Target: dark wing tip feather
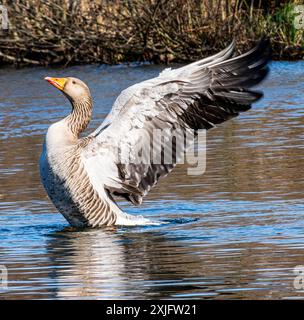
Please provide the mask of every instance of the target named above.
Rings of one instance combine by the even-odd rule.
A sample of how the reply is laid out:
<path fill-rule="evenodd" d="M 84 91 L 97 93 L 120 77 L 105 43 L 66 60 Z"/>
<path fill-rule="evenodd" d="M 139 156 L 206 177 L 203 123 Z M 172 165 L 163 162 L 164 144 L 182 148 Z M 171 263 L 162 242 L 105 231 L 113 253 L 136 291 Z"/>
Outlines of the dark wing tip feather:
<path fill-rule="evenodd" d="M 250 109 L 252 104 L 263 97 L 263 92 L 251 88 L 263 81 L 269 72 L 268 63 L 270 59 L 270 51 L 269 40 L 264 37 L 259 40 L 256 46 L 244 54 L 234 57 L 229 57 L 224 60 L 214 60 L 212 64 L 206 67 L 210 71 L 209 78 L 209 82 L 205 91 L 200 90 L 202 83 L 196 72 L 191 80 L 191 84 L 183 88 L 184 93 L 190 96 L 197 92 L 195 102 L 191 104 L 181 117 L 184 122 L 190 127 L 196 129 L 204 128 L 208 129 L 237 115 Z M 232 43 L 231 48 L 235 45 Z"/>
<path fill-rule="evenodd" d="M 270 61 L 270 47 L 269 40 L 263 36 L 254 48 L 243 54 L 235 57 L 214 65 L 209 68 L 212 70 L 212 80 L 211 89 L 219 100 L 223 100 L 227 102 L 227 96 L 230 104 L 243 105 L 245 104 L 250 105 L 260 99 L 263 95 L 262 93 L 254 90 L 248 90 L 252 87 L 259 84 L 265 79 L 269 72 L 268 62 Z M 237 92 L 240 94 L 235 94 Z"/>

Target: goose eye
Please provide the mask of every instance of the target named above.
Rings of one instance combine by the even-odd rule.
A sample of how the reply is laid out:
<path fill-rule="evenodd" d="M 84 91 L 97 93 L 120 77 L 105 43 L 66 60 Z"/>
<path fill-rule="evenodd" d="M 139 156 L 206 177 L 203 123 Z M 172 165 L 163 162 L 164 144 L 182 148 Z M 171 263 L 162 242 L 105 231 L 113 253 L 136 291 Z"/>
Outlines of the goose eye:
<path fill-rule="evenodd" d="M 77 82 L 73 81 L 72 80 L 72 84 L 75 84 Z"/>

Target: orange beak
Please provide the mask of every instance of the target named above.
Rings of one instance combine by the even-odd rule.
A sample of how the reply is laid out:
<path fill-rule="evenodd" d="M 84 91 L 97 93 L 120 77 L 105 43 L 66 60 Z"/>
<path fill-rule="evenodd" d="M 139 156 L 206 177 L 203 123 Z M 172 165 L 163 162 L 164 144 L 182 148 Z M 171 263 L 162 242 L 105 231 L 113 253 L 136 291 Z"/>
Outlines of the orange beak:
<path fill-rule="evenodd" d="M 49 82 L 50 84 L 54 86 L 58 89 L 62 91 L 64 90 L 64 87 L 66 83 L 67 79 L 65 78 L 59 78 L 45 77 L 45 80 Z"/>

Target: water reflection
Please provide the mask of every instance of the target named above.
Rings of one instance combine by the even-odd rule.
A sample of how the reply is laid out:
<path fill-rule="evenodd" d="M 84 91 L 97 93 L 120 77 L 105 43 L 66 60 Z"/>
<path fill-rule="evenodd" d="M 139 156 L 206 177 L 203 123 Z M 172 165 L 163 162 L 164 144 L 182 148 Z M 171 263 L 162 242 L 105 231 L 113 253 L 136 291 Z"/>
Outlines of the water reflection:
<path fill-rule="evenodd" d="M 158 281 L 174 279 L 187 275 L 188 264 L 199 263 L 199 257 L 193 255 L 183 248 L 179 242 L 173 243 L 167 240 L 161 233 L 145 232 L 140 233 L 127 231 L 118 233 L 117 230 L 94 230 L 83 232 L 59 232 L 54 234 L 52 239 L 47 242 L 47 247 L 50 264 L 58 266 L 55 270 L 53 275 L 59 285 L 56 294 L 57 298 L 72 297 L 97 297 L 102 299 L 121 298 L 139 298 L 149 296 L 167 297 L 168 293 L 160 291 L 157 287 L 147 285 L 157 277 Z"/>
<path fill-rule="evenodd" d="M 97 296 L 100 298 L 119 298 L 122 292 L 129 292 L 128 283 L 123 281 L 127 270 L 125 253 L 122 241 L 123 241 L 115 231 L 105 230 L 98 231 L 76 232 L 58 232 L 52 235 L 52 239 L 47 242 L 48 256 L 50 260 L 50 264 L 58 266 L 52 275 L 56 282 L 63 285 L 57 285 L 58 289 L 54 295 L 59 298 L 74 297 L 86 297 Z"/>
<path fill-rule="evenodd" d="M 14 256 L 15 262 L 8 264 L 10 277 L 10 290 L 5 294 L 6 299 L 22 297 L 31 299 L 36 297 L 65 299 L 84 298 L 112 299 L 169 298 L 249 298 L 253 299 L 276 298 L 292 296 L 302 298 L 302 292 L 296 292 L 293 287 L 293 267 L 302 263 L 304 247 L 280 246 L 279 242 L 284 241 L 284 236 L 278 234 L 276 243 L 247 242 L 221 243 L 218 238 L 211 241 L 207 236 L 195 239 L 185 233 L 179 236 L 173 234 L 169 235 L 158 229 L 154 231 L 115 229 L 79 231 L 73 231 L 65 229 L 49 233 L 45 246 L 47 251 L 42 254 L 35 251 L 35 246 L 31 246 L 31 252 L 26 250 L 18 256 Z M 6 255 L 11 255 L 7 250 Z"/>

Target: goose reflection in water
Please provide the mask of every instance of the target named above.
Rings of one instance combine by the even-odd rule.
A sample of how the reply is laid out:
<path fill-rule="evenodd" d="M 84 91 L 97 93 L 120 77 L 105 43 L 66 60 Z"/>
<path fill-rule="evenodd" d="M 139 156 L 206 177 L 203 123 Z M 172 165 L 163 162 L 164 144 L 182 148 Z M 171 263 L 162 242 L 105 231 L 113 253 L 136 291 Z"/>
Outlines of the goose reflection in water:
<path fill-rule="evenodd" d="M 114 229 L 94 230 L 64 232 L 60 231 L 53 234 L 47 245 L 49 257 L 52 265 L 58 265 L 50 277 L 56 278 L 58 290 L 55 294 L 57 298 L 97 297 L 101 299 L 142 298 L 147 293 L 153 296 L 153 285 L 155 289 L 154 295 L 166 297 L 170 294 L 165 290 L 170 285 L 170 281 L 175 282 L 176 290 L 181 289 L 175 279 L 191 276 L 191 270 L 196 272 L 200 267 L 200 259 L 197 255 L 189 253 L 181 241 L 171 241 L 160 233 L 146 232 L 138 233 L 126 230 L 120 232 Z M 183 285 L 182 291 L 193 290 L 193 285 Z M 155 278 L 160 285 L 155 287 Z M 166 279 L 162 286 L 162 278 Z"/>

